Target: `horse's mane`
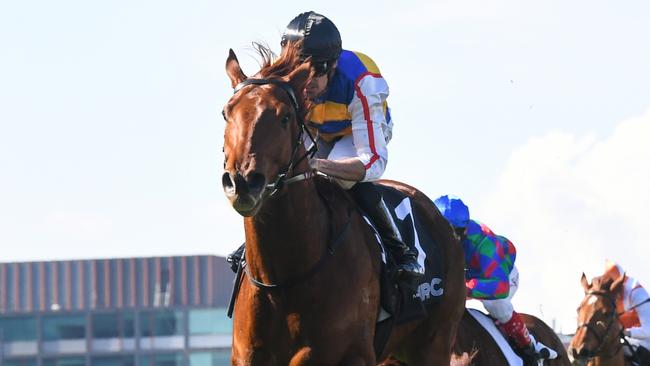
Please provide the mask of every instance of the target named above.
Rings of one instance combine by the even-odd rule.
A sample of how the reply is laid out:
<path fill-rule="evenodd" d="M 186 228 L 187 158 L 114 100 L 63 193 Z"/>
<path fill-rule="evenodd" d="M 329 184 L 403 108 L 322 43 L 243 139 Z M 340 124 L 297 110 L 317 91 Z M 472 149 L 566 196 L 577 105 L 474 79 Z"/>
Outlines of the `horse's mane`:
<path fill-rule="evenodd" d="M 301 56 L 301 42 L 290 42 L 282 48 L 281 54 L 278 56 L 266 45 L 254 41 L 253 46 L 254 50 L 258 53 L 261 58 L 261 69 L 253 77 L 268 79 L 279 79 L 289 75 L 305 61 Z M 296 96 L 304 114 L 310 108 L 311 103 L 305 100 L 302 91 L 296 91 Z"/>
<path fill-rule="evenodd" d="M 598 276 L 593 278 L 592 281 L 591 288 L 596 291 L 603 291 L 609 293 L 611 292 L 610 287 L 614 281 L 610 276 L 604 275 L 602 276 Z"/>
<path fill-rule="evenodd" d="M 279 78 L 287 76 L 303 63 L 300 56 L 300 43 L 290 43 L 283 47 L 280 55 L 278 56 L 266 45 L 260 43 L 254 42 L 253 45 L 254 50 L 261 56 L 261 68 L 255 76 L 258 77 L 270 79 Z"/>
<path fill-rule="evenodd" d="M 609 290 L 609 284 L 611 284 L 611 280 L 605 277 L 601 276 L 597 277 L 593 277 L 591 285 L 594 290 Z"/>

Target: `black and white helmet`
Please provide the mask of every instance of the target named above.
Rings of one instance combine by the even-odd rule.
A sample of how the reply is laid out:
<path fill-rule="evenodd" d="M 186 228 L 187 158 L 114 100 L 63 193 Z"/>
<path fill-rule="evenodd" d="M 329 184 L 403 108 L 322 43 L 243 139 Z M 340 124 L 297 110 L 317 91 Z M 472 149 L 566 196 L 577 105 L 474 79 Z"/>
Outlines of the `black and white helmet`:
<path fill-rule="evenodd" d="M 281 46 L 283 47 L 289 42 L 302 41 L 302 56 L 306 58 L 310 56 L 317 70 L 323 66 L 326 70 L 330 68 L 332 63 L 337 60 L 342 50 L 342 42 L 340 34 L 333 22 L 326 17 L 312 11 L 308 11 L 300 14 L 290 21 L 285 30 L 281 40 Z"/>

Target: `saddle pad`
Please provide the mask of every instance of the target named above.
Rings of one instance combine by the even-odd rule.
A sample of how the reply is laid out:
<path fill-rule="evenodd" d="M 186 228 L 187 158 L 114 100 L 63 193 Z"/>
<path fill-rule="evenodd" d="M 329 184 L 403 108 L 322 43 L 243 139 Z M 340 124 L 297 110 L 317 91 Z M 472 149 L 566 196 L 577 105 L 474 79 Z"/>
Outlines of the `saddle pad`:
<path fill-rule="evenodd" d="M 495 325 L 493 320 L 482 312 L 475 309 L 467 309 L 468 311 L 479 324 L 488 332 L 500 349 L 502 353 L 507 360 L 509 366 L 523 366 L 523 361 L 513 350 L 505 338 Z"/>

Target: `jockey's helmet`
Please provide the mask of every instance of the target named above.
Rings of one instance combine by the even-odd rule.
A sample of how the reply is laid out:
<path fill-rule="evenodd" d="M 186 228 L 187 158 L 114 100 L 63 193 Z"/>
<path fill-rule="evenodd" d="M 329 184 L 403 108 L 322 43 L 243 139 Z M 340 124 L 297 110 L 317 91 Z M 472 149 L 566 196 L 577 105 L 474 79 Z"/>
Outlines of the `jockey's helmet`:
<path fill-rule="evenodd" d="M 289 42 L 302 41 L 302 50 L 301 54 L 303 58 L 311 57 L 311 61 L 317 74 L 324 73 L 330 70 L 334 63 L 338 58 L 342 50 L 342 42 L 340 34 L 333 22 L 326 17 L 313 11 L 301 13 L 289 22 L 282 36 L 281 45 L 283 48 Z"/>
<path fill-rule="evenodd" d="M 444 195 L 435 200 L 434 203 L 445 218 L 449 221 L 451 225 L 457 228 L 465 228 L 467 225 L 470 219 L 468 207 L 463 202 L 460 198 L 454 196 Z"/>

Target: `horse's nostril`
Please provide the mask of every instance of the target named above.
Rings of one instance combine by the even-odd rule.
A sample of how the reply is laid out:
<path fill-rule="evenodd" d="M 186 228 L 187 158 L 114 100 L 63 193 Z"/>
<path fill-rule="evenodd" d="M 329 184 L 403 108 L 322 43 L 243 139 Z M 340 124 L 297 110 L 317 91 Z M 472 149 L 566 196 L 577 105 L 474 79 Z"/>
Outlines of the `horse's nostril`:
<path fill-rule="evenodd" d="M 222 177 L 222 185 L 224 189 L 228 189 L 229 190 L 233 188 L 234 187 L 234 183 L 229 172 L 225 172 Z"/>
<path fill-rule="evenodd" d="M 252 172 L 254 173 L 249 174 L 247 178 L 248 186 L 249 184 L 250 189 L 254 191 L 258 191 L 262 189 L 264 186 L 266 182 L 266 180 L 264 174 Z"/>

